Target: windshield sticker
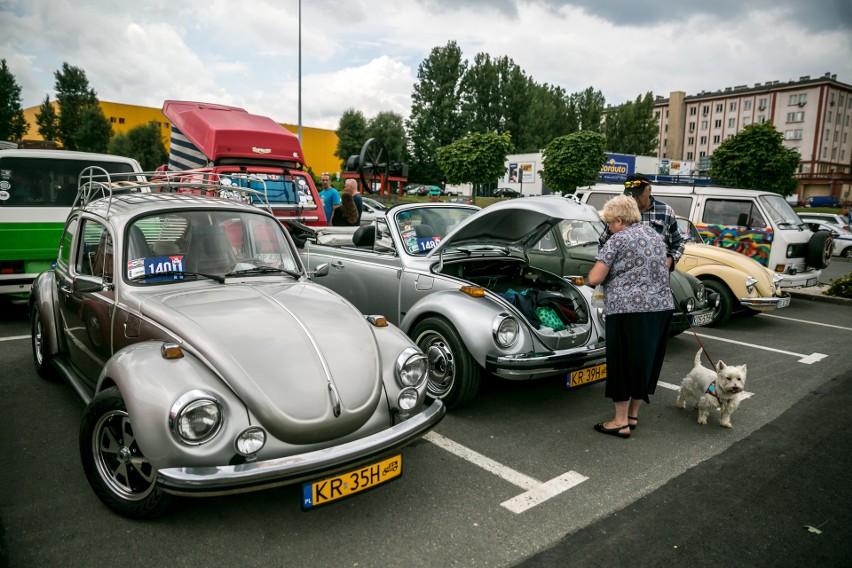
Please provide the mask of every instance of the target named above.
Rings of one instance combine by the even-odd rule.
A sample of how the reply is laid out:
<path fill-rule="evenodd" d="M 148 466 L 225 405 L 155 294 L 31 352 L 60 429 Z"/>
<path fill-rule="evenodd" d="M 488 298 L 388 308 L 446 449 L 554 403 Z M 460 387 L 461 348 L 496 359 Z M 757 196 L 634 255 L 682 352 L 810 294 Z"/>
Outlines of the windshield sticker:
<path fill-rule="evenodd" d="M 437 247 L 441 239 L 440 237 L 429 237 L 427 238 L 418 238 L 417 241 L 418 250 L 421 252 L 428 251 Z"/>
<path fill-rule="evenodd" d="M 135 259 L 128 261 L 127 273 L 129 278 L 145 275 L 153 275 L 173 271 L 184 272 L 183 255 L 170 255 L 147 258 Z M 180 275 L 170 275 L 165 277 L 147 279 L 148 281 L 167 280 L 175 280 L 184 278 Z"/>

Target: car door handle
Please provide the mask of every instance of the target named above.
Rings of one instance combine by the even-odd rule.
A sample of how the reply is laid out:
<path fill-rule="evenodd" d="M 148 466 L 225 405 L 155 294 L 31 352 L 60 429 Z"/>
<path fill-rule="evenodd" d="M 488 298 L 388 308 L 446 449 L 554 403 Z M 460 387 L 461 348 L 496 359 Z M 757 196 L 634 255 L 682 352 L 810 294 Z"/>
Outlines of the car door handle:
<path fill-rule="evenodd" d="M 344 268 L 345 265 L 344 265 L 343 261 L 338 259 L 331 262 L 331 266 L 335 268 L 340 269 Z"/>
<path fill-rule="evenodd" d="M 60 291 L 64 293 L 69 294 L 73 291 L 72 290 L 70 286 L 66 284 L 64 284 L 59 287 Z"/>

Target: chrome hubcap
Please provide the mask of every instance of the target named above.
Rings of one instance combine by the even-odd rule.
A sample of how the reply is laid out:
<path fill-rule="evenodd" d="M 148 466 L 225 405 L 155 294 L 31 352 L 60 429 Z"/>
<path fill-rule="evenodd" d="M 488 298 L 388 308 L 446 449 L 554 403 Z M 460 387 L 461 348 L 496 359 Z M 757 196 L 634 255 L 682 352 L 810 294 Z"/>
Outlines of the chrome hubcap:
<path fill-rule="evenodd" d="M 98 474 L 112 492 L 127 500 L 142 500 L 153 490 L 156 476 L 156 472 L 152 465 L 145 459 L 138 447 L 128 415 L 125 411 L 114 410 L 103 415 L 97 422 L 92 439 L 92 449 Z"/>
<path fill-rule="evenodd" d="M 455 371 L 454 355 L 444 339 L 436 334 L 431 333 L 423 335 L 418 343 L 423 350 L 429 363 L 427 390 L 428 394 L 435 398 L 441 398 L 447 395 L 454 383 Z"/>

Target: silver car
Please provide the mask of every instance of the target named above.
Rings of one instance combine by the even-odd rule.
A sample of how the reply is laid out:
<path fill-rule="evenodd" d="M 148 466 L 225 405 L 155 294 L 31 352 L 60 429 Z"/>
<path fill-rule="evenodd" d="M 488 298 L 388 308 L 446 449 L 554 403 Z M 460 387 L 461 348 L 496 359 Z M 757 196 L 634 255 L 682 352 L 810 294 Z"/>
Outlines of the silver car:
<path fill-rule="evenodd" d="M 405 331 L 426 354 L 430 362 L 428 394 L 450 406 L 462 404 L 475 396 L 484 373 L 515 380 L 564 374 L 568 386 L 577 386 L 605 378 L 605 348 L 602 313 L 590 307 L 591 288 L 529 265 L 528 249 L 564 218 L 598 220 L 594 209 L 556 196 L 501 202 L 485 209 L 463 204 L 423 203 L 395 206 L 371 225 L 348 230 L 344 228 L 317 229 L 310 235 L 298 234 L 303 260 L 321 283 L 339 293 L 366 314 L 381 314 Z"/>
<path fill-rule="evenodd" d="M 432 429 L 446 413 L 441 401 L 426 402 L 427 362 L 421 350 L 401 331 L 381 318 L 365 317 L 341 296 L 308 281 L 292 240 L 270 213 L 247 203 L 200 194 L 220 193 L 221 186 L 164 181 L 162 172 L 153 192 L 143 183 L 87 182 L 66 222 L 55 267 L 37 277 L 30 299 L 33 355 L 37 371 L 44 376 L 61 375 L 86 404 L 79 436 L 82 465 L 93 491 L 114 512 L 132 518 L 148 518 L 164 511 L 172 497 L 241 492 L 275 485 L 303 483 L 302 508 L 316 507 L 398 478 L 403 470 L 401 448 Z"/>

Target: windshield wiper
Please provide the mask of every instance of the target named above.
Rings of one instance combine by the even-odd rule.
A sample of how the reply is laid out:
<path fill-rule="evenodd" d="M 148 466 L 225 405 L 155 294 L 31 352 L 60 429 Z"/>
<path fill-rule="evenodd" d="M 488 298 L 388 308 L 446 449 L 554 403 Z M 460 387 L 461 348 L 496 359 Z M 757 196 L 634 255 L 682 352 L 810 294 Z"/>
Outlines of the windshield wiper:
<path fill-rule="evenodd" d="M 251 268 L 237 271 L 230 272 L 225 276 L 232 276 L 256 274 L 275 273 L 285 273 L 298 280 L 302 275 L 300 272 L 293 270 L 282 268 L 266 266 L 255 266 Z"/>
<path fill-rule="evenodd" d="M 170 270 L 162 272 L 150 274 L 144 274 L 130 278 L 130 282 L 135 282 L 166 276 L 185 276 L 187 275 L 204 277 L 218 282 L 224 284 L 225 282 L 225 277 L 220 275 L 209 274 L 193 272 Z"/>

